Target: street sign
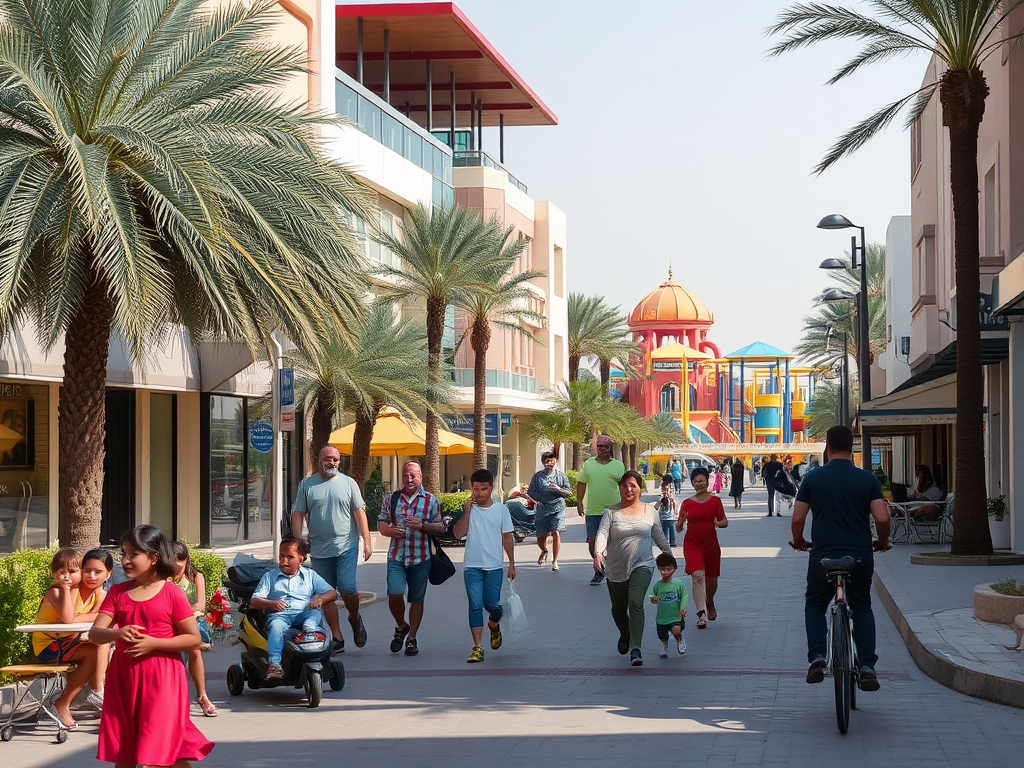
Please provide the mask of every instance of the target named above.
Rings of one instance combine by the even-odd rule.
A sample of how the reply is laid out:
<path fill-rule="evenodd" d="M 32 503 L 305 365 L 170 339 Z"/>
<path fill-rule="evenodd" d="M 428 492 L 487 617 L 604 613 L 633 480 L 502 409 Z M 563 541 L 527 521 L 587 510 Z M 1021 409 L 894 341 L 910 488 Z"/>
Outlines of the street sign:
<path fill-rule="evenodd" d="M 294 369 L 283 368 L 279 371 L 280 415 L 278 429 L 283 432 L 292 432 L 295 428 L 294 385 Z"/>
<path fill-rule="evenodd" d="M 485 438 L 487 443 L 498 444 L 499 425 L 500 424 L 501 435 L 505 435 L 512 424 L 512 414 L 502 413 L 487 413 L 485 417 Z M 473 414 L 461 414 L 453 418 L 448 418 L 450 430 L 458 434 L 473 438 L 475 418 Z"/>
<path fill-rule="evenodd" d="M 252 448 L 261 453 L 268 453 L 272 450 L 274 442 L 274 432 L 271 424 L 264 422 L 257 422 L 250 425 L 250 430 L 249 441 Z"/>

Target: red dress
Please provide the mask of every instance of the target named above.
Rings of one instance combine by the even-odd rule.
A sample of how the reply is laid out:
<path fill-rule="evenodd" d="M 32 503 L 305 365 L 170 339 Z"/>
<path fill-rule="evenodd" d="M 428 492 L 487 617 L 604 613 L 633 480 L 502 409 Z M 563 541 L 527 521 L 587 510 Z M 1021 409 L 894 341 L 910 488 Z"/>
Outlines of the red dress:
<path fill-rule="evenodd" d="M 716 577 L 720 575 L 721 552 L 714 520 L 725 520 L 725 512 L 720 497 L 712 496 L 702 503 L 689 498 L 682 502 L 681 512 L 685 512 L 687 528 L 683 543 L 686 574 L 691 574 L 702 569 L 707 577 Z"/>
<path fill-rule="evenodd" d="M 178 760 L 202 760 L 215 746 L 191 723 L 186 671 L 179 652 L 155 651 L 140 657 L 129 656 L 124 650 L 131 645 L 118 640 L 106 674 L 104 702 L 101 715 L 97 759 L 104 762 L 165 766 L 171 766 Z M 182 590 L 167 582 L 155 596 L 146 601 L 136 602 L 127 593 L 133 582 L 125 582 L 112 587 L 99 611 L 113 617 L 114 625 L 140 625 L 148 635 L 158 638 L 174 637 L 174 624 L 193 615 L 192 609 Z"/>

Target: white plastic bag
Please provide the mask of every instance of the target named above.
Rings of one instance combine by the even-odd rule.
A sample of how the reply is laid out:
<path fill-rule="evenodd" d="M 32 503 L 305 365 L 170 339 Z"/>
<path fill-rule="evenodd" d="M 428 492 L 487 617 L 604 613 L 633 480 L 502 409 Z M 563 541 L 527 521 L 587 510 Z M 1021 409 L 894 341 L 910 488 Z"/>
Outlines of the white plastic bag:
<path fill-rule="evenodd" d="M 520 596 L 515 592 L 512 580 L 508 580 L 509 592 L 505 604 L 503 617 L 506 621 L 507 635 L 510 640 L 518 639 L 530 631 L 529 622 L 526 616 Z"/>

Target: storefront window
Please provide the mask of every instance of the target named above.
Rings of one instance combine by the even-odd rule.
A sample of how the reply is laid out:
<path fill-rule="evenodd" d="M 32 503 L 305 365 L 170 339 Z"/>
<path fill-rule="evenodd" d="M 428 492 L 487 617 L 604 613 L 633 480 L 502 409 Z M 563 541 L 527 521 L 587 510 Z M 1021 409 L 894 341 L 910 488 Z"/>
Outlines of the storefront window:
<path fill-rule="evenodd" d="M 46 547 L 50 539 L 48 527 L 48 456 L 50 444 L 49 423 L 49 386 L 44 384 L 39 385 L 0 380 L 0 552 L 9 552 L 24 548 Z"/>
<path fill-rule="evenodd" d="M 245 479 L 244 468 L 246 437 L 246 427 L 244 417 L 244 398 L 213 395 L 210 399 L 211 406 L 210 421 L 210 486 L 211 544 L 227 544 L 244 539 L 244 519 Z"/>
<path fill-rule="evenodd" d="M 254 449 L 248 439 L 249 431 L 247 430 L 248 471 L 247 508 L 248 529 L 247 536 L 248 540 L 269 540 L 273 538 L 273 529 L 271 519 L 271 476 L 269 472 L 271 453 L 262 453 Z M 263 422 L 272 423 L 272 398 L 249 398 L 247 412 L 250 431 L 253 424 Z"/>

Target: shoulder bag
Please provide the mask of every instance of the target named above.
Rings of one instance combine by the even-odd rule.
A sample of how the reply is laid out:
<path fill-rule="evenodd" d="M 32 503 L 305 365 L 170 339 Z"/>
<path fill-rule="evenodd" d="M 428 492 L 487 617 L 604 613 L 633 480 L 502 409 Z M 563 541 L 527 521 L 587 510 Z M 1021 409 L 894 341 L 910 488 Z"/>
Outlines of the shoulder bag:
<path fill-rule="evenodd" d="M 433 585 L 441 585 L 456 573 L 456 568 L 439 543 L 437 536 L 426 534 L 428 541 L 428 546 L 431 553 L 430 568 L 428 576 L 428 582 Z M 391 495 L 390 508 L 392 526 L 396 524 L 396 509 L 400 491 L 396 491 Z"/>

